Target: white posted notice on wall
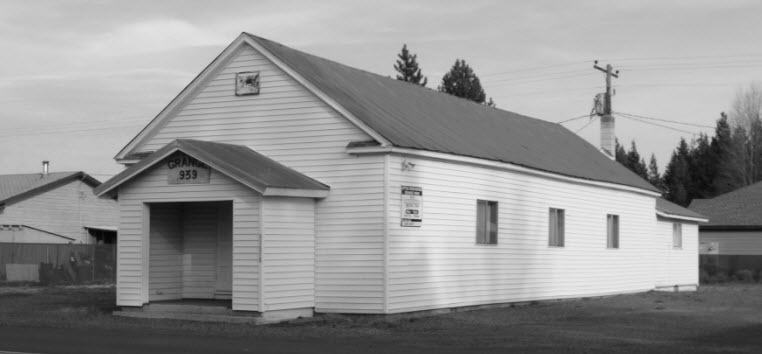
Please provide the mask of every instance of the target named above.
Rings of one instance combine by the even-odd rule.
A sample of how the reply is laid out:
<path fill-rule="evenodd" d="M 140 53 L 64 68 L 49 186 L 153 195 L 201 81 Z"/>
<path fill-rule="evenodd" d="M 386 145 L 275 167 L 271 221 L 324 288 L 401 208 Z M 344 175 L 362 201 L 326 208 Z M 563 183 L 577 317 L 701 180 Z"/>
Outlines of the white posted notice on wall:
<path fill-rule="evenodd" d="M 422 189 L 421 187 L 406 186 L 401 186 L 401 226 L 406 227 L 420 227 L 422 223 L 423 210 Z"/>

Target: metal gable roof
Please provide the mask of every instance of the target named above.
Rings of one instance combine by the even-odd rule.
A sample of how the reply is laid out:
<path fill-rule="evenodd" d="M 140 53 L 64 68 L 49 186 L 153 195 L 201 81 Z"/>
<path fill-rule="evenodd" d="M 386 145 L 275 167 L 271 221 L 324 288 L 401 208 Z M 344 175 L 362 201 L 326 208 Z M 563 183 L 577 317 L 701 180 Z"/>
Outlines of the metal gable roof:
<path fill-rule="evenodd" d="M 701 226 L 716 227 L 720 226 L 731 227 L 755 227 L 762 228 L 762 181 L 710 199 L 694 199 L 688 207 L 692 210 L 708 216 L 710 220 L 708 223 Z"/>
<path fill-rule="evenodd" d="M 685 217 L 693 219 L 701 219 L 706 220 L 705 216 L 668 201 L 662 198 L 656 198 L 656 210 L 665 214 L 671 217 L 677 217 L 675 218 Z"/>
<path fill-rule="evenodd" d="M 561 125 L 478 104 L 471 101 L 354 68 L 292 49 L 275 42 L 249 34 L 245 34 L 258 44 L 395 146 L 500 161 L 562 175 L 635 187 L 652 192 L 660 192 L 655 187 L 627 169 L 604 155 L 596 148 Z"/>
<path fill-rule="evenodd" d="M 214 169 L 249 187 L 262 194 L 266 194 L 268 189 L 328 191 L 330 187 L 274 161 L 244 146 L 187 139 L 177 139 L 163 147 L 144 159 L 105 182 L 94 191 L 100 196 L 113 190 L 123 183 L 134 177 L 141 172 L 159 162 L 176 151 L 181 151 L 208 165 Z"/>
<path fill-rule="evenodd" d="M 0 204 L 6 204 L 13 201 L 29 197 L 68 182 L 74 179 L 80 179 L 92 186 L 97 186 L 101 183 L 85 173 L 81 171 L 76 171 L 72 172 L 52 172 L 45 175 L 41 173 L 5 175 L 0 175 Z"/>

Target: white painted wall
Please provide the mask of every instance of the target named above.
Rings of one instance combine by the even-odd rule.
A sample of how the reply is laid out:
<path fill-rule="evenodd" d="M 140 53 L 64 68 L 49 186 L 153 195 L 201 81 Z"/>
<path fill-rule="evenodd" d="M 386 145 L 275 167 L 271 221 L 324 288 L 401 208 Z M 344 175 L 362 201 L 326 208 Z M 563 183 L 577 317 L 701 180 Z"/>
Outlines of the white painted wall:
<path fill-rule="evenodd" d="M 18 224 L 27 225 L 75 239 L 74 243 L 91 243 L 90 237 L 83 226 L 117 226 L 119 217 L 117 203 L 110 199 L 97 198 L 93 193 L 93 188 L 80 180 L 75 180 L 56 188 L 9 205 L 0 213 L 0 224 Z"/>
<path fill-rule="evenodd" d="M 176 299 L 182 298 L 183 292 L 183 260 L 182 256 L 183 242 L 181 225 L 182 219 L 182 210 L 177 203 L 157 203 L 151 205 L 150 214 L 150 234 L 149 238 L 150 246 L 149 260 L 150 267 L 149 276 L 149 300 L 154 301 Z"/>
<path fill-rule="evenodd" d="M 699 262 L 698 257 L 698 225 L 692 222 L 688 222 L 658 217 L 656 228 L 654 244 L 658 247 L 655 251 L 656 257 L 654 264 L 654 273 L 656 277 L 656 287 L 671 287 L 677 285 L 698 285 Z M 678 248 L 673 247 L 673 223 L 682 223 L 682 247 Z"/>
<path fill-rule="evenodd" d="M 388 197 L 389 218 L 388 265 L 388 313 L 493 303 L 589 296 L 650 290 L 655 286 L 650 266 L 653 256 L 652 234 L 655 228 L 655 202 L 654 197 L 466 165 L 459 165 L 420 158 L 407 158 L 416 165 L 412 171 L 401 171 L 402 156 L 391 156 L 390 161 L 390 175 Z M 476 245 L 476 199 L 498 201 L 498 245 Z M 400 226 L 400 189 L 402 185 L 423 187 L 423 227 L 413 228 Z M 565 248 L 548 247 L 548 211 L 550 207 L 565 209 L 566 226 Z M 607 249 L 606 214 L 618 214 L 620 218 L 620 249 Z"/>
<path fill-rule="evenodd" d="M 215 284 L 217 273 L 218 209 L 217 204 L 203 203 L 185 203 L 183 207 L 182 233 L 183 241 L 182 257 L 183 275 L 183 287 L 182 292 L 183 298 L 200 299 L 213 299 L 215 292 Z"/>
<path fill-rule="evenodd" d="M 700 231 L 699 238 L 699 242 L 719 242 L 719 255 L 762 255 L 762 231 Z"/>
<path fill-rule="evenodd" d="M 304 308 L 311 308 L 315 306 L 315 200 L 310 198 L 265 197 L 262 204 L 263 246 L 263 261 L 264 311 Z"/>
<path fill-rule="evenodd" d="M 316 203 L 316 259 L 317 263 L 315 305 L 319 312 L 344 312 L 383 313 L 383 228 L 383 185 L 384 165 L 382 156 L 352 156 L 345 153 L 348 142 L 372 140 L 369 136 L 339 114 L 252 48 L 248 47 L 234 56 L 214 78 L 190 99 L 159 132 L 144 145 L 139 147 L 137 151 L 153 151 L 178 138 L 188 138 L 244 145 L 295 170 L 330 186 L 330 196 Z M 234 89 L 235 72 L 260 71 L 261 93 L 255 96 L 235 96 Z"/>
<path fill-rule="evenodd" d="M 149 249 L 150 239 L 146 232 L 150 228 L 148 210 L 145 203 L 218 201 L 233 201 L 233 263 L 234 267 L 233 280 L 233 310 L 259 311 L 259 215 L 260 197 L 248 188 L 216 171 L 212 170 L 209 184 L 186 185 L 180 184 L 169 185 L 167 181 L 167 169 L 165 164 L 159 163 L 118 188 L 121 214 L 120 231 L 118 246 L 117 284 L 117 306 L 141 306 L 149 301 Z"/>

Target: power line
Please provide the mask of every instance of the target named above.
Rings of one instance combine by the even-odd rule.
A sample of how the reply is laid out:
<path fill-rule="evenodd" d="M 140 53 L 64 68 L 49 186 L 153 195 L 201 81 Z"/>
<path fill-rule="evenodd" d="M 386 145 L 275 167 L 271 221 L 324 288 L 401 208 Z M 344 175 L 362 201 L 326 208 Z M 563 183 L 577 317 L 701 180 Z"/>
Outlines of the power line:
<path fill-rule="evenodd" d="M 577 134 L 584 129 L 594 122 L 599 116 L 596 115 L 586 124 L 582 127 L 576 131 L 575 130 L 575 134 Z"/>
<path fill-rule="evenodd" d="M 616 114 L 626 116 L 643 119 L 650 120 L 665 122 L 678 124 L 703 128 L 707 128 L 712 129 L 715 127 L 710 126 L 684 122 L 670 120 L 657 118 L 638 115 L 621 112 L 616 112 Z"/>
<path fill-rule="evenodd" d="M 558 122 L 557 123 L 557 124 L 561 124 L 572 121 L 588 117 L 590 117 L 590 114 L 584 114 L 586 115 L 581 115 L 581 116 L 568 119 Z"/>
<path fill-rule="evenodd" d="M 661 127 L 667 129 L 676 131 L 693 135 L 697 133 L 675 128 L 660 124 L 651 122 L 646 120 L 642 120 L 637 118 L 620 115 L 621 118 L 629 119 L 656 126 Z"/>

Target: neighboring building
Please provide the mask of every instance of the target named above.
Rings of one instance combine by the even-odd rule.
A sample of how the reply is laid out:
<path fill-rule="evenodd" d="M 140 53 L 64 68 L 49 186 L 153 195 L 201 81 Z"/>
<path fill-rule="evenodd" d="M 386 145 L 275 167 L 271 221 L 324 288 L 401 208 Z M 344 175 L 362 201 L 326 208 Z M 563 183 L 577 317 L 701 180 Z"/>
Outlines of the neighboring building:
<path fill-rule="evenodd" d="M 97 198 L 93 193 L 93 189 L 101 183 L 84 172 L 48 172 L 46 163 L 42 173 L 5 175 L 0 175 L 0 242 L 39 243 L 95 243 L 99 242 L 114 243 L 116 236 L 116 228 L 119 218 L 118 206 L 115 200 Z"/>
<path fill-rule="evenodd" d="M 121 213 L 117 291 L 117 305 L 136 308 L 153 301 L 189 298 L 232 299 L 232 310 L 257 312 L 274 317 L 312 316 L 313 312 L 385 314 L 453 307 L 646 291 L 659 287 L 692 289 L 698 285 L 696 223 L 706 219 L 677 206 L 657 204 L 660 191 L 562 126 L 483 105 L 329 61 L 244 33 L 222 52 L 197 78 L 115 157 L 128 168 L 96 189 L 98 196 L 118 196 Z M 683 225 L 682 249 L 673 247 L 673 221 Z"/>
<path fill-rule="evenodd" d="M 689 208 L 708 217 L 710 222 L 699 224 L 699 236 L 701 247 L 702 260 L 718 266 L 722 270 L 732 274 L 738 270 L 747 269 L 752 270 L 756 273 L 762 270 L 762 181 L 755 184 L 709 199 L 694 199 L 690 204 Z"/>

